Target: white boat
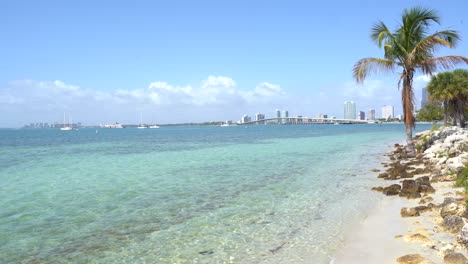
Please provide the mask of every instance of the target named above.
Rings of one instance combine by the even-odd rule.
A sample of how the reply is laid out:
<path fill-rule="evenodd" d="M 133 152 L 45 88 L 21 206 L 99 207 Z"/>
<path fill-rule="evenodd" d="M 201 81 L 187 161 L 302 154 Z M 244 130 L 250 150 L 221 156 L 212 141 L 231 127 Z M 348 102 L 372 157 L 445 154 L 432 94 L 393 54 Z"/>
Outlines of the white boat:
<path fill-rule="evenodd" d="M 115 124 L 107 124 L 101 125 L 101 128 L 124 128 L 123 125 L 116 122 Z"/>
<path fill-rule="evenodd" d="M 145 129 L 149 127 L 145 125 L 144 125 L 142 121 L 142 113 L 140 113 L 140 125 L 136 128 L 141 129 Z"/>
<path fill-rule="evenodd" d="M 152 129 L 157 128 L 161 128 L 157 125 L 152 125 L 147 128 L 150 128 Z"/>
<path fill-rule="evenodd" d="M 65 131 L 69 131 L 73 130 L 71 125 L 70 124 L 66 124 L 66 117 L 64 112 L 63 128 L 62 126 L 60 129 L 60 130 Z"/>

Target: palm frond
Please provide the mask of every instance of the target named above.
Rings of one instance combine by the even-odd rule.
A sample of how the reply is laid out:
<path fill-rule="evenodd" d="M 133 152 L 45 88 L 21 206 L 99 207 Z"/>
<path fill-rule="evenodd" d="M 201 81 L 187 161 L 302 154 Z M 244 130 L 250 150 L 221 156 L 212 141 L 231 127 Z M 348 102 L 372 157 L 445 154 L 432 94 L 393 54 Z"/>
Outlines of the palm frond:
<path fill-rule="evenodd" d="M 382 44 L 387 41 L 393 39 L 393 36 L 391 32 L 387 27 L 384 22 L 380 21 L 378 22 L 372 26 L 371 31 L 371 36 L 370 34 L 371 40 L 372 40 L 380 47 L 382 47 Z"/>
<path fill-rule="evenodd" d="M 423 73 L 428 74 L 430 74 L 434 72 L 439 69 L 448 70 L 449 70 L 453 68 L 458 64 L 460 64 L 464 63 L 468 64 L 468 58 L 462 56 L 454 55 L 448 55 L 450 56 L 445 56 L 432 58 L 432 57 L 423 61 L 420 63 L 420 67 Z"/>
<path fill-rule="evenodd" d="M 365 58 L 360 60 L 354 65 L 353 70 L 353 76 L 358 83 L 362 83 L 369 74 L 374 73 L 393 71 L 396 65 L 396 63 L 392 60 L 383 59 L 379 58 Z"/>
<path fill-rule="evenodd" d="M 427 57 L 424 55 L 429 55 L 434 53 L 439 47 L 447 47 L 451 48 L 455 47 L 456 43 L 460 38 L 457 31 L 451 30 L 443 30 L 445 31 L 440 31 L 433 34 L 424 38 L 417 43 L 411 52 L 409 56 L 410 61 L 418 63 L 414 60 L 419 57 L 422 58 Z"/>

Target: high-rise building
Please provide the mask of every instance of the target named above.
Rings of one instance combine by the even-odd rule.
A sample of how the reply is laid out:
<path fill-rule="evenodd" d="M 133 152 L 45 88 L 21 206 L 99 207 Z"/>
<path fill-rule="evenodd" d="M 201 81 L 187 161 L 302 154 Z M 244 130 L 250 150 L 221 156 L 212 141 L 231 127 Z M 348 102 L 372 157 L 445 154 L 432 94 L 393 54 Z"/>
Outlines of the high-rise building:
<path fill-rule="evenodd" d="M 281 111 L 278 109 L 276 109 L 276 118 L 280 118 L 281 116 Z"/>
<path fill-rule="evenodd" d="M 356 106 L 355 102 L 351 101 L 345 101 L 344 104 L 344 119 L 351 119 L 355 120 L 356 118 Z"/>
<path fill-rule="evenodd" d="M 359 111 L 359 120 L 365 120 L 365 112 L 363 111 Z"/>
<path fill-rule="evenodd" d="M 368 120 L 374 120 L 376 119 L 375 110 L 376 109 L 369 109 L 368 116 Z"/>
<path fill-rule="evenodd" d="M 255 116 L 256 121 L 262 120 L 265 119 L 265 115 L 260 113 L 257 113 Z"/>
<path fill-rule="evenodd" d="M 282 112 L 282 116 L 283 120 L 282 118 L 282 123 L 287 123 L 288 121 L 288 119 L 285 119 L 289 117 L 289 114 L 287 110 L 283 110 Z"/>
<path fill-rule="evenodd" d="M 429 94 L 427 89 L 426 88 L 422 88 L 422 92 L 421 105 L 421 109 L 425 107 L 429 102 Z"/>
<path fill-rule="evenodd" d="M 241 119 L 241 123 L 244 123 L 251 122 L 251 117 L 247 116 L 249 115 L 244 115 Z"/>
<path fill-rule="evenodd" d="M 387 105 L 383 106 L 381 110 L 382 110 L 382 115 L 381 117 L 385 119 L 394 118 L 394 107 L 391 105 Z"/>

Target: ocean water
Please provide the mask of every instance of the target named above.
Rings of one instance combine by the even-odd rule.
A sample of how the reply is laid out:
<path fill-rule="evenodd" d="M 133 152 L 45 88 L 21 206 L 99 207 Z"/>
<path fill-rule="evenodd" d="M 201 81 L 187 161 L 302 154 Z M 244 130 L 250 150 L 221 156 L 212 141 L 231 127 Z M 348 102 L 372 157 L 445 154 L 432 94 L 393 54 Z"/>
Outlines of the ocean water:
<path fill-rule="evenodd" d="M 84 129 L 76 131 L 42 130 L 0 130 L 0 263 L 328 263 L 342 241 L 344 233 L 362 218 L 378 197 L 368 189 L 378 183 L 371 169 L 380 167 L 383 155 L 394 143 L 402 143 L 405 137 L 403 125 L 391 124 L 367 125 L 250 126 L 226 127 L 165 127 L 145 130 L 131 129 Z M 429 125 L 417 125 L 417 130 L 429 129 Z"/>

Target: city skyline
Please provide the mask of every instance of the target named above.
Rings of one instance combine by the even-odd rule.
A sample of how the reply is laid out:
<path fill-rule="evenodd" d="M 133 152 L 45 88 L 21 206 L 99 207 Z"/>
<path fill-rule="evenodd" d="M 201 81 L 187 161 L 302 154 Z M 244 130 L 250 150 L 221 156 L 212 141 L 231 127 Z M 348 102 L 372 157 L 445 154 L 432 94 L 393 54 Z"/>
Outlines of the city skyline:
<path fill-rule="evenodd" d="M 3 2 L 4 16 L 0 16 L 0 27 L 6 40 L 0 43 L 0 49 L 5 50 L 0 65 L 0 112 L 5 113 L 0 120 L 0 127 L 17 127 L 40 120 L 60 120 L 60 114 L 66 111 L 85 124 L 113 123 L 136 123 L 142 111 L 150 123 L 176 123 L 231 119 L 236 120 L 246 112 L 252 113 L 265 112 L 269 109 L 289 109 L 290 113 L 300 113 L 311 116 L 320 112 L 339 117 L 342 113 L 342 101 L 359 101 L 358 109 L 364 111 L 387 104 L 395 105 L 395 112 L 402 112 L 397 73 L 377 76 L 358 86 L 352 78 L 352 67 L 357 60 L 370 56 L 380 57 L 383 53 L 369 41 L 369 29 L 377 20 L 394 21 L 403 10 L 421 2 L 399 0 L 388 3 L 366 2 L 366 9 L 359 8 L 357 4 L 344 2 L 339 9 L 331 2 L 310 3 L 304 1 L 263 3 L 244 1 L 227 2 L 207 1 L 175 3 L 142 1 L 137 3 L 122 2 L 112 3 L 84 1 L 70 3 L 46 1 L 37 2 L 33 1 L 26 5 L 16 1 Z M 447 3 L 430 3 L 430 7 L 439 11 L 443 19 L 442 27 L 450 27 L 463 33 L 465 12 L 457 6 L 465 2 L 460 0 Z M 414 86 L 417 106 L 422 99 L 421 88 L 426 85 L 430 77 L 415 73 Z M 468 52 L 465 40 L 453 52 L 461 54 Z M 316 40 L 315 32 L 329 40 L 325 43 Z M 341 44 L 343 39 L 351 39 L 344 50 Z M 87 20 L 79 19 L 84 12 Z M 330 15 L 341 19 L 330 20 Z M 331 54 L 340 59 L 330 59 Z"/>

